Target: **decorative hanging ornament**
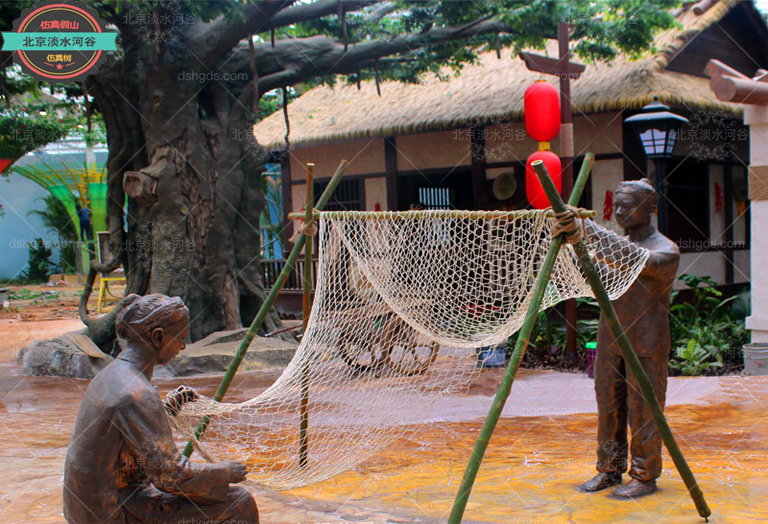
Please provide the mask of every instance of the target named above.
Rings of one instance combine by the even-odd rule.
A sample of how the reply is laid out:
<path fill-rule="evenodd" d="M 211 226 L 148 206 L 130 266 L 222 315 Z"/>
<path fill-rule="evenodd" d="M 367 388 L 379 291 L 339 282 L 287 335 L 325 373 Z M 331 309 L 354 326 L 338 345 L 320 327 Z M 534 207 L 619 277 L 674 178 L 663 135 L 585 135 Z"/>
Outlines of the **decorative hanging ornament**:
<path fill-rule="evenodd" d="M 723 191 L 721 187 L 718 182 L 715 182 L 714 188 L 715 198 L 715 213 L 723 213 L 724 205 L 724 200 Z"/>
<path fill-rule="evenodd" d="M 562 195 L 562 166 L 560 158 L 552 152 L 547 150 L 542 150 L 534 153 L 529 156 L 526 163 L 526 196 L 531 206 L 537 209 L 545 209 L 551 205 L 531 164 L 536 160 L 542 160 L 558 192 Z"/>
<path fill-rule="evenodd" d="M 548 142 L 555 138 L 560 132 L 561 121 L 560 98 L 558 90 L 551 84 L 540 79 L 527 88 L 524 95 L 524 111 L 526 131 L 534 140 L 541 142 Z"/>
<path fill-rule="evenodd" d="M 613 212 L 613 193 L 610 189 L 606 191 L 604 200 L 603 213 L 603 220 L 607 222 L 611 220 Z"/>

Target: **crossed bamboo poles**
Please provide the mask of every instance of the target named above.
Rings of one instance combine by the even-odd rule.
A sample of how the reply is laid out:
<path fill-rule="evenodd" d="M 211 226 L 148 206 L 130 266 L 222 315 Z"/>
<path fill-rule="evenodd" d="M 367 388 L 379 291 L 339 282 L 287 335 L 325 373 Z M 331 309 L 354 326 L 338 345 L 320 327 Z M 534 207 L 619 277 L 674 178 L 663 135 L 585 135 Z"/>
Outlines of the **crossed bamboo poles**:
<path fill-rule="evenodd" d="M 707 519 L 711 514 L 702 492 L 676 441 L 651 384 L 624 331 L 583 240 L 579 240 L 573 247 L 604 316 L 617 342 L 627 366 L 637 381 L 643 397 L 649 408 L 661 437 L 675 464 L 701 517 Z M 535 284 L 531 300 L 513 352 L 465 471 L 448 520 L 448 524 L 460 524 L 482 460 L 509 394 L 536 321 L 540 306 L 560 249 L 565 239 L 564 234 L 553 239 Z M 213 398 L 217 402 L 223 399 L 256 333 L 261 326 L 293 268 L 307 239 L 303 232 L 298 239 L 274 285 L 253 321 L 229 366 Z M 554 212 L 561 213 L 567 209 L 541 160 L 532 163 Z M 343 175 L 348 163 L 343 159 L 312 211 L 309 205 L 301 218 L 309 219 L 324 208 Z M 569 199 L 569 205 L 574 206 L 578 203 L 594 163 L 594 154 L 588 152 Z M 195 430 L 193 439 L 188 442 L 183 453 L 187 458 L 194 451 L 194 441 L 199 441 L 211 421 L 209 416 L 204 416 Z M 309 419 L 303 410 L 300 427 L 301 446 L 300 465 L 305 468 L 307 459 L 306 427 Z M 310 281 L 305 272 L 305 285 Z M 302 387 L 302 405 L 304 396 Z"/>

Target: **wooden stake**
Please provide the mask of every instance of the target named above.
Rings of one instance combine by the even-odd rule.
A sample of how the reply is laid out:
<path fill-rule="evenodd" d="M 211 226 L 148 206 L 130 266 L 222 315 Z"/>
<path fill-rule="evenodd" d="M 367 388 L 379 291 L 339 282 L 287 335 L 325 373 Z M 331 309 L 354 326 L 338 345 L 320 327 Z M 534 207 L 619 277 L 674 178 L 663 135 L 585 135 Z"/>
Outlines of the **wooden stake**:
<path fill-rule="evenodd" d="M 301 468 L 306 468 L 308 459 L 308 419 L 309 381 L 310 365 L 309 360 L 305 359 L 302 371 L 300 410 L 300 442 L 299 463 Z M 303 324 L 302 337 L 306 336 L 311 307 L 312 275 L 312 259 L 313 243 L 310 237 L 310 241 L 305 243 L 305 252 L 303 278 Z M 313 183 L 314 163 L 307 163 L 305 213 L 305 228 L 314 220 L 313 202 L 314 198 L 314 188 Z"/>

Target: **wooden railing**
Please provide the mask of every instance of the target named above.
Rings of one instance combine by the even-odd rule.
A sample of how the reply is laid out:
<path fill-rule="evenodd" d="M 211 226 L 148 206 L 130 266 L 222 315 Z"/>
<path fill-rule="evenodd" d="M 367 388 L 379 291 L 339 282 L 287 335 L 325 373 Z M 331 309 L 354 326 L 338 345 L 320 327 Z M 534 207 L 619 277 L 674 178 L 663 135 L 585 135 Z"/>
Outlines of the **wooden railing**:
<path fill-rule="evenodd" d="M 265 289 L 270 290 L 284 266 L 286 260 L 260 260 L 260 270 Z M 301 259 L 296 262 L 294 269 L 288 277 L 283 287 L 283 290 L 302 291 L 302 277 L 304 270 L 304 260 Z M 313 259 L 312 264 L 312 287 L 315 288 L 318 259 Z"/>

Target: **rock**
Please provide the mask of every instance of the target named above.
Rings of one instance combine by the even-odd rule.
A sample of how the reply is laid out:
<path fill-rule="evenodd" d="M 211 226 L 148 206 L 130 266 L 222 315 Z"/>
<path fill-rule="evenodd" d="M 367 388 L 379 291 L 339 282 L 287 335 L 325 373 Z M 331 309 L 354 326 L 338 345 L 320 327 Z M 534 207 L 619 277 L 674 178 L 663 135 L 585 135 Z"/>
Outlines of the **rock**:
<path fill-rule="evenodd" d="M 190 345 L 176 358 L 167 365 L 157 367 L 155 371 L 155 377 L 165 377 L 186 376 L 214 372 L 222 372 L 226 371 L 242 340 L 245 330 L 233 330 L 214 333 Z M 298 344 L 294 342 L 287 342 L 275 338 L 255 337 L 241 364 L 240 370 L 264 369 L 274 367 L 283 367 L 288 364 L 294 355 Z"/>
<path fill-rule="evenodd" d="M 85 330 L 65 334 L 50 340 L 43 340 L 37 341 L 21 349 L 17 361 L 22 367 L 23 375 L 44 376 L 64 376 L 74 378 L 91 379 L 113 359 L 101 351 L 85 334 Z"/>

